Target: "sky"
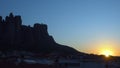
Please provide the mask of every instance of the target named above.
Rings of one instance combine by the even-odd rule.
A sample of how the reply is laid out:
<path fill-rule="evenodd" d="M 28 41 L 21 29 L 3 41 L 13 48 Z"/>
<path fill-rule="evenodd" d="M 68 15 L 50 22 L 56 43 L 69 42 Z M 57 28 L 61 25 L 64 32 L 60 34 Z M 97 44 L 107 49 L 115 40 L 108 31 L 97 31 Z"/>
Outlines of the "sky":
<path fill-rule="evenodd" d="M 120 51 L 119 53 L 120 47 L 120 0 L 0 0 L 0 16 L 6 17 L 5 16 L 9 15 L 10 12 L 13 12 L 14 15 L 21 15 L 22 17 L 22 21 L 24 25 L 29 25 L 33 26 L 34 23 L 43 23 L 48 25 L 48 31 L 50 35 L 52 35 L 57 43 L 69 46 L 74 48 L 82 52 L 88 53 L 99 54 L 100 54 L 101 50 L 109 49 L 110 50 L 114 52 L 114 55 L 119 55 L 120 57 Z"/>

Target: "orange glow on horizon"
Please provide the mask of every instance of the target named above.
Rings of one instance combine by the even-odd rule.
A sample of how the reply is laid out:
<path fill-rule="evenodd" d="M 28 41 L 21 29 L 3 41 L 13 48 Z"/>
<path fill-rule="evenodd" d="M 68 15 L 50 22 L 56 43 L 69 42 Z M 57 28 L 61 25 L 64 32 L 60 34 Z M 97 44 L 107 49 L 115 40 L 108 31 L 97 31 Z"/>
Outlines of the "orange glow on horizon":
<path fill-rule="evenodd" d="M 101 53 L 101 54 L 106 56 L 107 57 L 114 55 L 112 54 L 114 53 L 110 50 L 103 50 Z"/>
<path fill-rule="evenodd" d="M 84 46 L 86 46 L 86 47 L 79 49 L 79 51 L 81 51 L 89 54 L 96 54 L 96 55 L 105 55 L 106 57 L 109 57 L 109 56 L 120 56 L 119 48 L 118 45 L 120 45 L 118 42 L 113 39 L 111 40 L 111 39 L 108 39 L 108 40 L 107 39 L 103 39 L 102 41 L 93 41 L 93 42 L 85 43 Z M 105 40 L 106 40 L 106 41 Z M 88 47 L 87 47 L 88 46 Z M 76 49 L 77 49 L 77 48 Z"/>
<path fill-rule="evenodd" d="M 107 57 L 111 56 L 115 56 L 116 55 L 115 50 L 115 46 L 116 44 L 112 42 L 108 41 L 110 42 L 106 41 L 108 42 L 102 42 L 99 46 L 99 54 L 101 55 L 105 55 Z"/>

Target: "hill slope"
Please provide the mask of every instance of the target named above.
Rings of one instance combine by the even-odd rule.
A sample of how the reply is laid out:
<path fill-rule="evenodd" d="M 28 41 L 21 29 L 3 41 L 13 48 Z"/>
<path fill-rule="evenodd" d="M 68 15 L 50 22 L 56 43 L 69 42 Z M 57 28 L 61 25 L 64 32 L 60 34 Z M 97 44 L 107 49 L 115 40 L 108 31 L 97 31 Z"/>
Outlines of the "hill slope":
<path fill-rule="evenodd" d="M 33 27 L 24 25 L 22 25 L 22 21 L 21 16 L 14 16 L 11 12 L 9 16 L 6 16 L 5 20 L 4 21 L 0 15 L 0 50 L 3 51 L 19 50 L 29 51 L 34 52 L 40 52 L 45 53 L 56 52 L 60 53 L 73 54 L 78 53 L 78 51 L 70 47 L 63 45 L 57 44 L 53 38 L 54 37 L 50 36 L 47 30 L 48 28 L 46 24 L 40 24 L 38 23 L 34 24 L 34 26 Z"/>

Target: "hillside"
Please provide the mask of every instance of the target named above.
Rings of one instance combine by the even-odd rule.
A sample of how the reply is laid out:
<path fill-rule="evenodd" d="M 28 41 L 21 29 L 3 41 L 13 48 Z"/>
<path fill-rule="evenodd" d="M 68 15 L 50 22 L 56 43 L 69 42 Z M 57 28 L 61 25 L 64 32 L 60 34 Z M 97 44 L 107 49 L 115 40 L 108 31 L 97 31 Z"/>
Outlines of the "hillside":
<path fill-rule="evenodd" d="M 9 16 L 5 16 L 7 17 L 5 19 L 3 19 L 1 15 L 0 17 L 0 50 L 3 51 L 14 51 L 12 50 L 25 51 L 36 52 L 49 53 L 54 52 L 61 53 L 72 54 L 79 53 L 78 51 L 70 47 L 63 45 L 61 45 L 55 42 L 54 38 L 50 35 L 49 34 L 47 30 L 48 30 L 48 26 L 45 24 L 43 24 L 35 23 L 33 27 L 24 25 L 23 26 L 21 16 L 17 15 L 18 16 L 14 16 L 11 12 Z"/>

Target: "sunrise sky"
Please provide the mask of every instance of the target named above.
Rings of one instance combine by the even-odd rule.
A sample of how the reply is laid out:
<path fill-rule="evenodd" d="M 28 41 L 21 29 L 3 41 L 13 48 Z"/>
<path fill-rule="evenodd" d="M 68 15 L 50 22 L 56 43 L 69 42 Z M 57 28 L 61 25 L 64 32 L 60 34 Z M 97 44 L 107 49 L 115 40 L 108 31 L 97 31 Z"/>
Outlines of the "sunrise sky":
<path fill-rule="evenodd" d="M 12 12 L 16 15 L 20 15 L 22 16 L 22 20 L 24 25 L 29 25 L 33 26 L 34 23 L 44 23 L 48 25 L 48 30 L 49 34 L 53 36 L 56 41 L 57 42 L 61 44 L 67 45 L 73 47 L 78 50 L 82 52 L 98 54 L 102 54 L 102 52 L 106 50 L 110 50 L 113 54 L 111 55 L 115 55 L 120 56 L 120 13 L 120 0 L 0 0 L 0 16 L 6 17 L 4 16 L 8 15 L 11 11 Z"/>

